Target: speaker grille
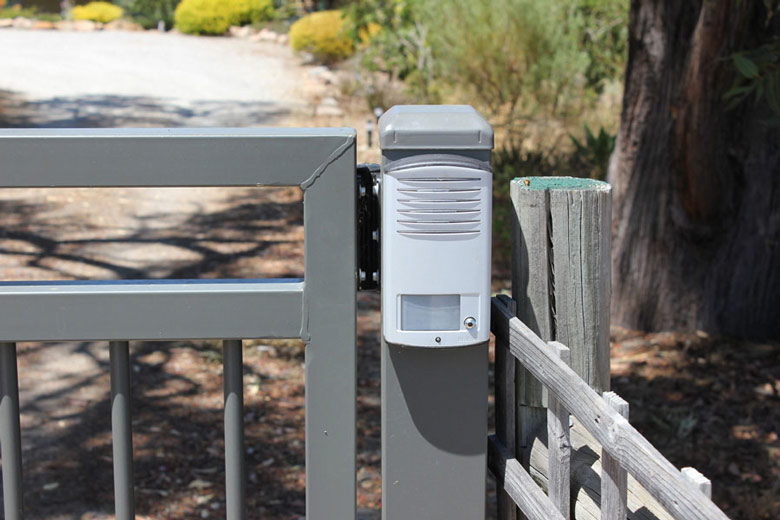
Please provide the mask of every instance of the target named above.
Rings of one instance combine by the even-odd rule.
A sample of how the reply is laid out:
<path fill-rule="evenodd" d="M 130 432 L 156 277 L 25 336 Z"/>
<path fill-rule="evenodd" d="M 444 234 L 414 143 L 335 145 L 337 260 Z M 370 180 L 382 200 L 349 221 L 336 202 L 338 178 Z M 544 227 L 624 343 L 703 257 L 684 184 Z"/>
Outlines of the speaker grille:
<path fill-rule="evenodd" d="M 454 238 L 460 236 L 467 237 L 478 235 L 482 217 L 481 204 L 482 189 L 479 177 L 398 177 L 396 220 L 399 234 L 412 236 L 437 235 L 450 235 Z"/>

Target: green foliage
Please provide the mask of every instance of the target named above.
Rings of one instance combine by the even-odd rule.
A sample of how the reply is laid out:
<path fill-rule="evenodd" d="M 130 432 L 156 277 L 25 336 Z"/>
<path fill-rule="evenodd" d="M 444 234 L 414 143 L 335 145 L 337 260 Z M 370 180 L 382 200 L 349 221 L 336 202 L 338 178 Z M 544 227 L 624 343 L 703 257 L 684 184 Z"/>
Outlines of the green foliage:
<path fill-rule="evenodd" d="M 82 6 L 75 6 L 72 10 L 72 16 L 74 20 L 88 20 L 101 23 L 108 23 L 122 17 L 125 11 L 119 6 L 107 2 L 99 1 L 95 1 Z"/>
<path fill-rule="evenodd" d="M 418 102 L 434 103 L 439 100 L 434 87 L 434 68 L 433 53 L 429 36 L 431 31 L 424 7 L 427 0 L 360 0 L 351 4 L 345 11 L 352 22 L 350 36 L 354 42 L 367 42 L 361 51 L 360 65 L 368 72 L 381 72 L 390 75 L 390 81 L 397 79 L 404 81 Z"/>
<path fill-rule="evenodd" d="M 174 14 L 180 0 L 124 0 L 118 3 L 125 9 L 125 11 L 135 22 L 148 29 L 156 27 L 159 20 L 165 21 L 166 27 L 171 28 L 174 24 Z"/>
<path fill-rule="evenodd" d="M 31 19 L 35 19 L 41 21 L 56 22 L 62 20 L 62 16 L 54 13 L 41 13 L 36 6 L 24 8 L 19 3 L 12 6 L 4 7 L 6 5 L 4 1 L 0 0 L 0 19 L 7 18 L 15 18 L 19 17 Z"/>
<path fill-rule="evenodd" d="M 289 20 L 294 18 L 298 18 L 300 14 L 299 10 L 299 6 L 297 2 L 292 0 L 278 0 L 274 2 L 274 20 Z"/>
<path fill-rule="evenodd" d="M 354 44 L 349 35 L 350 30 L 348 21 L 339 10 L 329 10 L 312 13 L 301 18 L 291 26 L 289 34 L 291 47 L 295 50 L 311 53 L 317 59 L 326 63 L 332 63 L 351 56 L 354 52 Z"/>
<path fill-rule="evenodd" d="M 593 134 L 589 126 L 585 124 L 585 140 L 583 143 L 570 134 L 570 138 L 575 147 L 575 151 L 571 159 L 574 167 L 578 169 L 588 177 L 599 180 L 605 180 L 610 157 L 615 145 L 616 136 L 610 134 L 602 127 L 597 135 Z"/>
<path fill-rule="evenodd" d="M 605 82 L 621 77 L 624 71 L 628 48 L 628 26 L 629 2 L 622 0 L 578 0 L 578 10 L 584 22 L 580 38 L 583 49 L 590 58 L 589 64 L 585 71 L 585 76 L 588 86 L 598 92 L 602 91 Z"/>
<path fill-rule="evenodd" d="M 40 21 L 48 22 L 52 22 L 52 23 L 61 21 L 64 18 L 60 14 L 56 13 L 39 13 L 34 16 L 34 18 Z"/>
<path fill-rule="evenodd" d="M 734 53 L 730 56 L 730 60 L 736 72 L 734 84 L 723 96 L 727 103 L 726 110 L 734 109 L 746 100 L 751 99 L 756 103 L 765 102 L 775 116 L 773 123 L 780 123 L 780 37 L 774 36 L 767 42 L 752 50 Z"/>
<path fill-rule="evenodd" d="M 590 61 L 580 42 L 585 22 L 575 3 L 570 0 L 492 0 L 481 2 L 469 0 L 452 0 L 447 2 L 430 2 L 427 7 L 429 20 L 448 20 L 432 26 L 432 42 L 442 76 L 451 84 L 458 85 L 500 124 L 511 124 L 522 114 L 541 110 L 549 114 L 567 114 L 577 105 Z"/>
<path fill-rule="evenodd" d="M 0 18 L 14 18 L 18 17 L 29 18 L 37 18 L 37 9 L 34 7 L 27 8 L 23 8 L 17 4 L 16 6 L 0 9 Z"/>
<path fill-rule="evenodd" d="M 274 15 L 272 0 L 182 0 L 175 9 L 174 17 L 176 26 L 181 32 L 192 34 L 206 34 L 219 35 L 223 34 L 232 26 L 258 22 L 271 19 Z"/>
<path fill-rule="evenodd" d="M 493 174 L 493 259 L 499 271 L 509 270 L 511 255 L 513 209 L 510 199 L 510 180 L 520 177 L 565 175 L 561 168 L 561 159 L 545 153 L 534 151 L 525 151 L 518 140 L 507 143 L 493 152 L 491 158 L 491 166 Z"/>
<path fill-rule="evenodd" d="M 605 84 L 621 77 L 624 69 L 627 50 L 628 1 L 622 0 L 469 0 L 358 0 L 345 9 L 355 25 L 351 36 L 355 42 L 361 37 L 359 31 L 370 23 L 377 23 L 382 29 L 361 52 L 361 64 L 365 70 L 384 73 L 404 81 L 418 102 L 437 102 L 442 95 L 466 99 L 491 116 L 495 124 L 511 125 L 537 115 L 563 117 L 577 113 L 598 94 L 602 92 Z"/>

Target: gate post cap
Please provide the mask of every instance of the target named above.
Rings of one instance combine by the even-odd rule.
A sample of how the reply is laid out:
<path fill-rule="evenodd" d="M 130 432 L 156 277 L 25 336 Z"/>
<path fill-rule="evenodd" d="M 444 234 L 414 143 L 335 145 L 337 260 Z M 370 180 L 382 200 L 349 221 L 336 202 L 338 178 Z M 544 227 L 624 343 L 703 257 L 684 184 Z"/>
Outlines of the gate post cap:
<path fill-rule="evenodd" d="M 494 139 L 492 127 L 474 108 L 468 105 L 399 105 L 393 107 L 382 115 L 379 121 L 379 142 L 382 150 L 493 150 Z"/>

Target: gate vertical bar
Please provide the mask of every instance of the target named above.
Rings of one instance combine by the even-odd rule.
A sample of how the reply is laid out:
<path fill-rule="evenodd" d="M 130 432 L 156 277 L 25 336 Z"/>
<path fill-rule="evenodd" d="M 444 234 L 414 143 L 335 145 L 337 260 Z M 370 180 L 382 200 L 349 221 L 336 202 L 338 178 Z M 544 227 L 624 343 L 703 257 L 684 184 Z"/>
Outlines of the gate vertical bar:
<path fill-rule="evenodd" d="M 226 520 L 243 520 L 246 516 L 246 479 L 244 443 L 243 398 L 243 365 L 242 340 L 224 340 L 223 345 L 224 425 L 225 459 L 226 511 Z"/>
<path fill-rule="evenodd" d="M 430 520 L 473 520 L 485 517 L 488 395 L 488 343 L 448 348 L 419 348 L 387 343 L 383 334 L 381 347 L 382 409 L 382 520 L 404 520 L 415 518 Z M 396 107 L 381 117 L 379 130 L 383 169 L 390 163 L 418 155 L 435 156 L 439 154 L 454 155 L 489 163 L 493 140 L 492 130 L 482 117 L 470 107 L 458 106 Z M 388 266 L 382 266 L 383 273 L 387 273 Z"/>
<path fill-rule="evenodd" d="M 354 520 L 356 516 L 356 273 L 356 171 L 355 138 L 354 131 L 302 185 L 304 190 L 305 268 L 304 313 L 301 336 L 306 343 L 306 388 L 305 392 L 306 428 L 306 520 Z"/>
<path fill-rule="evenodd" d="M 2 472 L 4 507 L 5 520 L 22 520 L 23 513 L 22 465 L 17 366 L 16 347 L 15 343 L 0 343 L 0 444 L 2 460 Z"/>
<path fill-rule="evenodd" d="M 110 341 L 109 346 L 111 378 L 111 410 L 115 504 L 115 512 L 117 520 L 132 520 L 134 516 L 133 444 L 132 437 L 130 377 L 129 341 Z"/>

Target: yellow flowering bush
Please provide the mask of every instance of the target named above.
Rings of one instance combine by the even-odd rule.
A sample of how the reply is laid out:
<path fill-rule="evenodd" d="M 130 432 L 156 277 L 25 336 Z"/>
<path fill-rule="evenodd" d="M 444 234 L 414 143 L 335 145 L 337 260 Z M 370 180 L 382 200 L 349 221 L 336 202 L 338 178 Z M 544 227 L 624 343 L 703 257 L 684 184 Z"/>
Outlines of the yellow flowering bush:
<path fill-rule="evenodd" d="M 124 13 L 123 9 L 119 6 L 107 2 L 99 1 L 95 1 L 82 6 L 77 6 L 73 7 L 72 12 L 73 19 L 78 20 L 89 20 L 102 23 L 108 23 L 122 17 Z"/>
<path fill-rule="evenodd" d="M 292 25 L 289 32 L 290 44 L 294 50 L 308 52 L 315 56 L 319 60 L 327 63 L 331 63 L 351 56 L 355 52 L 353 42 L 349 36 L 349 23 L 340 10 L 327 10 L 312 13 L 301 18 Z"/>
<path fill-rule="evenodd" d="M 231 26 L 257 22 L 271 19 L 273 12 L 273 0 L 183 0 L 177 7 L 174 15 L 176 27 L 182 32 L 190 34 L 205 34 L 220 35 L 225 33 Z"/>

